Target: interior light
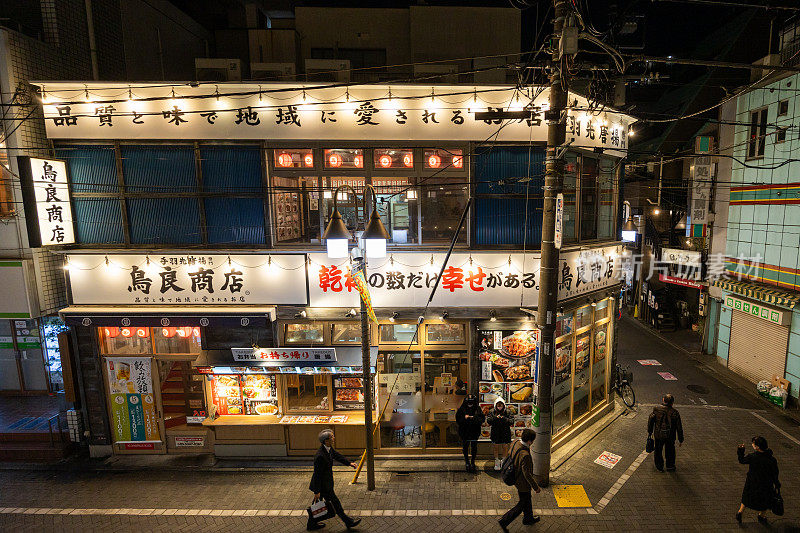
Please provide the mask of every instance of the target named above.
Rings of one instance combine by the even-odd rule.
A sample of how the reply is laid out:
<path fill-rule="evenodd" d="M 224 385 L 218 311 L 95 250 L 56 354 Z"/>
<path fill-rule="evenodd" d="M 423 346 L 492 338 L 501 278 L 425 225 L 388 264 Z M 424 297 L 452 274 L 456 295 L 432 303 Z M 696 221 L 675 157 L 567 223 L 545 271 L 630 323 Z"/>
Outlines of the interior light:
<path fill-rule="evenodd" d="M 354 166 L 358 168 L 362 168 L 363 166 L 363 156 L 357 154 L 354 158 Z"/>
<path fill-rule="evenodd" d="M 657 216 L 658 215 L 660 214 L 660 210 L 659 208 L 655 208 L 653 211 L 653 214 Z"/>
<path fill-rule="evenodd" d="M 340 155 L 335 153 L 329 156 L 329 166 L 334 168 L 339 167 L 342 165 L 342 159 Z"/>
<path fill-rule="evenodd" d="M 406 193 L 407 200 L 415 200 L 418 198 L 416 189 L 409 189 Z"/>
<path fill-rule="evenodd" d="M 429 167 L 434 168 L 439 168 L 441 164 L 441 159 L 438 155 L 434 154 L 433 154 L 428 157 L 428 163 Z"/>
<path fill-rule="evenodd" d="M 281 153 L 278 157 L 278 165 L 281 167 L 291 167 L 293 163 L 291 154 L 285 153 Z"/>
<path fill-rule="evenodd" d="M 305 155 L 304 159 L 304 163 L 306 167 L 313 167 L 313 155 L 310 153 Z"/>
<path fill-rule="evenodd" d="M 392 160 L 390 156 L 386 154 L 379 156 L 379 165 L 384 168 L 388 168 L 392 165 Z"/>
<path fill-rule="evenodd" d="M 332 199 L 333 197 L 333 192 L 329 190 L 324 190 L 323 193 L 323 198 L 326 199 Z"/>
<path fill-rule="evenodd" d="M 403 163 L 405 167 L 409 167 L 409 168 L 413 166 L 413 157 L 411 153 L 410 153 L 403 155 Z"/>
<path fill-rule="evenodd" d="M 105 327 L 104 330 L 105 336 L 108 338 L 115 338 L 119 335 L 120 331 L 119 328 L 115 327 Z"/>
<path fill-rule="evenodd" d="M 452 162 L 452 166 L 455 168 L 459 169 L 463 168 L 463 157 L 459 155 L 455 155 L 457 156 L 453 156 Z"/>
<path fill-rule="evenodd" d="M 636 230 L 623 230 L 622 233 L 622 240 L 625 242 L 635 242 L 637 233 Z"/>

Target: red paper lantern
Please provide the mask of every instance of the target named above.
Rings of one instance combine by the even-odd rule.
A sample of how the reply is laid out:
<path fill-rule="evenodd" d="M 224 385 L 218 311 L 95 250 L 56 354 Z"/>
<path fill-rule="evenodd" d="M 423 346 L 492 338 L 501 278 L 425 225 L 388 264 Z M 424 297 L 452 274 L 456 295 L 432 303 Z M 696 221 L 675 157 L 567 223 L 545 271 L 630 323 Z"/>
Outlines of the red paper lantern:
<path fill-rule="evenodd" d="M 459 169 L 463 168 L 463 157 L 461 156 L 453 156 L 452 164 L 454 168 L 458 168 Z"/>
<path fill-rule="evenodd" d="M 304 158 L 304 162 L 306 167 L 313 167 L 313 156 L 310 152 L 309 154 L 306 154 Z"/>
<path fill-rule="evenodd" d="M 329 156 L 329 166 L 333 168 L 340 167 L 342 164 L 342 157 L 338 154 L 334 153 Z"/>
<path fill-rule="evenodd" d="M 162 336 L 165 338 L 171 338 L 175 335 L 176 331 L 176 327 L 164 327 L 166 328 L 162 328 Z"/>
<path fill-rule="evenodd" d="M 389 168 L 392 164 L 392 160 L 390 156 L 386 154 L 379 156 L 379 163 L 381 167 L 385 168 Z"/>
<path fill-rule="evenodd" d="M 413 165 L 413 157 L 411 153 L 404 155 L 403 160 L 404 166 L 407 167 L 412 167 Z"/>
<path fill-rule="evenodd" d="M 122 336 L 127 338 L 131 337 L 133 333 L 131 329 L 129 328 L 123 328 L 119 331 L 122 335 Z"/>
<path fill-rule="evenodd" d="M 194 327 L 193 330 L 193 335 L 198 338 L 201 336 L 200 328 L 198 327 Z"/>
<path fill-rule="evenodd" d="M 362 168 L 363 166 L 363 157 L 360 155 L 356 155 L 354 158 L 354 166 L 358 168 Z"/>
<path fill-rule="evenodd" d="M 105 327 L 104 330 L 105 336 L 108 338 L 114 338 L 118 336 L 120 332 L 119 328 L 115 327 Z"/>
<path fill-rule="evenodd" d="M 428 157 L 428 164 L 430 168 L 439 168 L 441 164 L 441 159 L 438 155 L 434 154 L 433 154 Z"/>
<path fill-rule="evenodd" d="M 142 338 L 150 336 L 149 335 L 149 333 L 148 328 L 138 328 L 136 331 L 138 337 Z"/>
<path fill-rule="evenodd" d="M 292 156 L 287 153 L 283 153 L 278 156 L 278 162 L 279 166 L 284 167 L 290 167 L 293 165 Z"/>

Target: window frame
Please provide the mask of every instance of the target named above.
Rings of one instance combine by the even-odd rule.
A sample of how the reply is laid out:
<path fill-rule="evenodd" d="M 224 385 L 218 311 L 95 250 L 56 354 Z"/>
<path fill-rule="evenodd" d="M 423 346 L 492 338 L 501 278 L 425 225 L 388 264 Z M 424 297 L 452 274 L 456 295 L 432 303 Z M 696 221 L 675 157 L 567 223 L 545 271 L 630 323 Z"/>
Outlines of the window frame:
<path fill-rule="evenodd" d="M 768 115 L 768 107 L 762 107 L 757 109 L 749 111 L 750 115 L 750 120 L 747 132 L 748 137 L 747 142 L 747 150 L 745 160 L 751 160 L 763 158 L 765 152 L 766 130 Z"/>

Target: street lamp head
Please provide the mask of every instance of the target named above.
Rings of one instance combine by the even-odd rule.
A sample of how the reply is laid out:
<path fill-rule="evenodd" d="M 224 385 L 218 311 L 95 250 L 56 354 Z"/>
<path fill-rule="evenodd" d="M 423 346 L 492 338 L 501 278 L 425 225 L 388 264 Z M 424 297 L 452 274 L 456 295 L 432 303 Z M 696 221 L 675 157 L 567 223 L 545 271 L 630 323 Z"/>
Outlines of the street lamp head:
<path fill-rule="evenodd" d="M 327 253 L 330 258 L 343 258 L 348 256 L 348 245 L 351 235 L 344 222 L 337 208 L 334 208 L 330 221 L 322 237 L 326 241 Z"/>
<path fill-rule="evenodd" d="M 386 257 L 386 245 L 389 238 L 389 234 L 385 228 L 378 214 L 377 209 L 373 208 L 369 221 L 365 227 L 362 237 L 365 242 L 366 256 L 370 258 Z"/>
<path fill-rule="evenodd" d="M 637 227 L 630 216 L 623 226 L 621 231 L 622 237 L 623 242 L 636 242 Z"/>

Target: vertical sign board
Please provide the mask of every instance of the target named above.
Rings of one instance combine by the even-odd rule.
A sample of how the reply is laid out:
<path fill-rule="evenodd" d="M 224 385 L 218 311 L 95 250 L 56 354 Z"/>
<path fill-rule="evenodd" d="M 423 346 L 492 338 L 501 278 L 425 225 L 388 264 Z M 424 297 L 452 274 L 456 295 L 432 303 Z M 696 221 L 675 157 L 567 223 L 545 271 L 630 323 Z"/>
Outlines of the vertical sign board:
<path fill-rule="evenodd" d="M 702 226 L 708 223 L 708 217 L 710 194 L 711 190 L 712 172 L 711 158 L 712 138 L 707 136 L 699 136 L 695 138 L 695 153 L 699 155 L 695 158 L 694 165 L 690 210 L 689 211 L 694 229 L 693 235 L 696 236 L 702 236 Z M 700 226 L 699 235 L 697 226 Z"/>
<path fill-rule="evenodd" d="M 556 198 L 555 228 L 555 233 L 554 244 L 556 249 L 561 249 L 562 243 L 563 224 L 564 202 L 564 198 L 563 194 L 559 193 Z"/>
<path fill-rule="evenodd" d="M 147 357 L 109 357 L 105 359 L 108 381 L 111 410 L 112 435 L 115 443 L 161 442 L 158 426 L 152 382 L 151 359 Z"/>
<path fill-rule="evenodd" d="M 74 225 L 67 174 L 66 162 L 60 160 L 32 158 L 20 158 L 19 171 L 29 179 L 23 187 L 27 223 L 32 246 L 66 245 L 75 243 Z M 31 214 L 35 211 L 36 215 Z"/>

